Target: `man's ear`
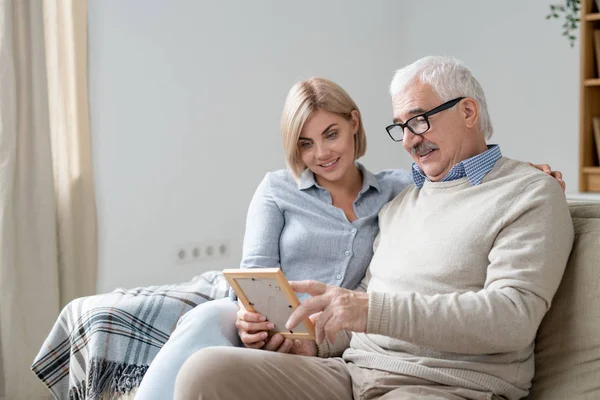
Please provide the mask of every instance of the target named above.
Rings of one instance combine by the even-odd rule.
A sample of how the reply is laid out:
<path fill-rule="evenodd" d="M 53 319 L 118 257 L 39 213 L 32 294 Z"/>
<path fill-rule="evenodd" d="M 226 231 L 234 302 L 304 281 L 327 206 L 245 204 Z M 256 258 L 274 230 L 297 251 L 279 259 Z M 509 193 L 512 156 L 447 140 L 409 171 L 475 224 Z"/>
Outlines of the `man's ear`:
<path fill-rule="evenodd" d="M 478 126 L 479 120 L 479 110 L 478 103 L 472 98 L 466 98 L 461 101 L 459 109 L 462 117 L 464 118 L 465 124 L 468 128 L 472 128 Z"/>

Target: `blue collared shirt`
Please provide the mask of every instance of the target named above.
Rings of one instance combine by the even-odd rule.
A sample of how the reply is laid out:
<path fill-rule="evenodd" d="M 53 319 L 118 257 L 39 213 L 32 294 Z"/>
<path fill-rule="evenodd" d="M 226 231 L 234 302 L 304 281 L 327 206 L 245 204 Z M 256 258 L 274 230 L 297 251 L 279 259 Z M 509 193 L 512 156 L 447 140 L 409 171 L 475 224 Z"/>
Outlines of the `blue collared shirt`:
<path fill-rule="evenodd" d="M 489 173 L 495 164 L 502 156 L 499 145 L 489 145 L 488 150 L 480 154 L 462 161 L 452 167 L 448 174 L 439 182 L 451 181 L 467 177 L 472 186 L 477 186 L 481 183 L 485 175 Z M 412 169 L 412 175 L 415 185 L 420 189 L 424 183 L 428 179 L 421 169 L 413 162 Z"/>
<path fill-rule="evenodd" d="M 281 267 L 288 280 L 314 279 L 333 285 L 354 289 L 358 286 L 364 276 L 373 255 L 373 242 L 378 232 L 378 214 L 381 208 L 412 182 L 409 171 L 387 170 L 373 174 L 357 163 L 363 177 L 363 185 L 353 204 L 357 220 L 350 222 L 340 208 L 333 206 L 330 193 L 318 184 L 312 172 L 307 169 L 297 182 L 287 169 L 268 173 L 258 187 L 250 204 L 247 217 L 241 268 L 264 267 Z"/>

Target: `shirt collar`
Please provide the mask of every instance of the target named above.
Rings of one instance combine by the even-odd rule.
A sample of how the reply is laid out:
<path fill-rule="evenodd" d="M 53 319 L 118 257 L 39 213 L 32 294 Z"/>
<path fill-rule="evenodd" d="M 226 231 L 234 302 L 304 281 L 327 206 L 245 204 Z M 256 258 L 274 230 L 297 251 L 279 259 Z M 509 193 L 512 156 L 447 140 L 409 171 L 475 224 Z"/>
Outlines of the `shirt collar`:
<path fill-rule="evenodd" d="M 499 145 L 488 145 L 488 150 L 475 156 L 464 160 L 453 166 L 446 176 L 440 182 L 455 180 L 466 177 L 472 186 L 476 186 L 480 184 L 487 173 L 489 173 L 495 164 L 502 156 Z M 424 183 L 428 179 L 416 163 L 413 163 L 412 168 L 413 181 L 418 188 L 422 187 Z"/>
<path fill-rule="evenodd" d="M 360 192 L 361 194 L 367 191 L 371 187 L 375 188 L 378 192 L 382 192 L 380 186 L 374 174 L 369 171 L 360 163 L 356 162 L 356 165 L 362 174 L 363 178 L 363 184 Z M 302 173 L 297 181 L 298 189 L 303 190 L 307 189 L 314 186 L 321 188 L 316 182 L 314 174 L 311 170 L 307 168 Z"/>

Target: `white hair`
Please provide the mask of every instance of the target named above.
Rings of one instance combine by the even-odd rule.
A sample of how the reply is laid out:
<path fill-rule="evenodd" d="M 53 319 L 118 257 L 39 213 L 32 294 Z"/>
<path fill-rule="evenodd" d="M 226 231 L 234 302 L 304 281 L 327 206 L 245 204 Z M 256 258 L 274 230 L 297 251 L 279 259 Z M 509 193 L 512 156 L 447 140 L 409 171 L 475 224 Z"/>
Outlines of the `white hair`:
<path fill-rule="evenodd" d="M 390 93 L 392 97 L 398 95 L 409 85 L 418 82 L 430 85 L 443 102 L 459 97 L 469 97 L 475 99 L 479 106 L 479 127 L 486 140 L 493 135 L 493 129 L 488 110 L 484 92 L 481 86 L 472 74 L 469 68 L 456 58 L 444 56 L 430 56 L 419 59 L 415 62 L 396 71 L 390 86 Z"/>

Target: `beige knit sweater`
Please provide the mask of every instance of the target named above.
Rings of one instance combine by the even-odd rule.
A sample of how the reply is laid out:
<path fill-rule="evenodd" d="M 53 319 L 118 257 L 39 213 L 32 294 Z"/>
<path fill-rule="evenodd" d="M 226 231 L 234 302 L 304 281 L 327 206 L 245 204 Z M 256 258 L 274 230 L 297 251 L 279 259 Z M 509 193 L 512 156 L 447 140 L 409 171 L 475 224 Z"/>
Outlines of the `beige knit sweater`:
<path fill-rule="evenodd" d="M 536 332 L 562 277 L 573 240 L 573 228 L 564 194 L 555 180 L 522 162 L 501 158 L 479 186 L 471 186 L 466 178 L 448 182 L 426 182 L 421 189 L 411 185 L 382 209 L 379 216 L 380 232 L 375 244 L 375 254 L 370 265 L 368 279 L 369 304 L 367 333 L 353 333 L 331 345 L 320 346 L 320 356 L 343 354 L 343 358 L 360 366 L 414 376 L 449 385 L 491 391 L 511 400 L 526 396 L 534 371 L 533 349 Z"/>

